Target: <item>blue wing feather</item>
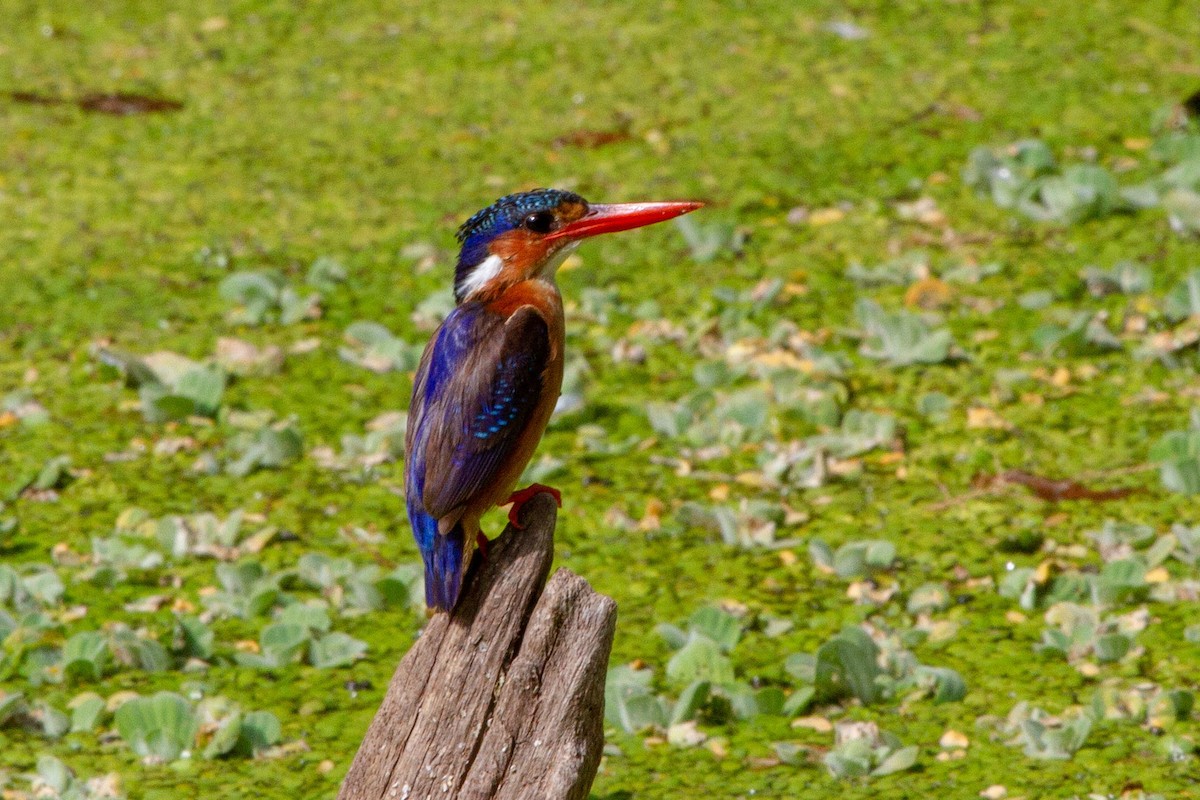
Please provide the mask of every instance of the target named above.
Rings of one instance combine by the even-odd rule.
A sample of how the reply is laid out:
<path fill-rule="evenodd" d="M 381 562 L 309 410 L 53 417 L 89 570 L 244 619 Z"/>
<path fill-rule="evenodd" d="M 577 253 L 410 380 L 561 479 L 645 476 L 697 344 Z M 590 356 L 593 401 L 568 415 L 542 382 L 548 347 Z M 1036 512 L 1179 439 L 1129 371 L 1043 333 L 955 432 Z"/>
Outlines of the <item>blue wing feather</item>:
<path fill-rule="evenodd" d="M 406 469 L 406 497 L 410 521 L 426 566 L 427 603 L 432 607 L 451 609 L 456 601 L 463 567 L 463 531 L 459 524 L 446 533 L 439 533 L 439 521 L 475 499 L 481 491 L 489 490 L 541 398 L 543 375 L 549 356 L 548 328 L 538 313 L 525 309 L 507 319 L 476 304 L 463 304 L 449 315 L 427 349 L 417 373 L 409 416 Z"/>

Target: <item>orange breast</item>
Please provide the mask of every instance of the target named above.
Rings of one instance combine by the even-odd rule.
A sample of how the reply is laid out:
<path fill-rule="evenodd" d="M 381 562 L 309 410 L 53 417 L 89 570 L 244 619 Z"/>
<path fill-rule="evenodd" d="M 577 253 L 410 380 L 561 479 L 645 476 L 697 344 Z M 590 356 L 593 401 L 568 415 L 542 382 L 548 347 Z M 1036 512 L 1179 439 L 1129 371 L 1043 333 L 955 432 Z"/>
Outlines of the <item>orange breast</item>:
<path fill-rule="evenodd" d="M 523 306 L 533 307 L 545 321 L 548 327 L 551 343 L 551 361 L 562 358 L 562 346 L 565 336 L 565 327 L 561 295 L 554 284 L 546 280 L 535 279 L 521 282 L 511 286 L 487 304 L 488 310 L 506 317 L 510 316 Z"/>

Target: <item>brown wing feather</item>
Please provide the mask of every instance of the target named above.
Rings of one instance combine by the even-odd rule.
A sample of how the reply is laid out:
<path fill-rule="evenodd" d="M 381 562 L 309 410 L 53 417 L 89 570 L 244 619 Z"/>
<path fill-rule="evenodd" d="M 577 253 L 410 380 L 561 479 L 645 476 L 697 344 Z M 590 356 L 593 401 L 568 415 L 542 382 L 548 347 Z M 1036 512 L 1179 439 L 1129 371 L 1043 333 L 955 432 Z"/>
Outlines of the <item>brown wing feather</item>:
<path fill-rule="evenodd" d="M 429 514 L 438 519 L 447 516 L 490 488 L 514 449 L 541 398 L 546 365 L 550 356 L 548 325 L 535 308 L 522 307 L 507 319 L 482 311 L 473 326 L 474 345 L 465 349 L 463 358 L 451 374 L 446 377 L 436 397 L 428 399 L 421 411 L 428 427 L 424 454 L 425 476 L 422 502 Z"/>

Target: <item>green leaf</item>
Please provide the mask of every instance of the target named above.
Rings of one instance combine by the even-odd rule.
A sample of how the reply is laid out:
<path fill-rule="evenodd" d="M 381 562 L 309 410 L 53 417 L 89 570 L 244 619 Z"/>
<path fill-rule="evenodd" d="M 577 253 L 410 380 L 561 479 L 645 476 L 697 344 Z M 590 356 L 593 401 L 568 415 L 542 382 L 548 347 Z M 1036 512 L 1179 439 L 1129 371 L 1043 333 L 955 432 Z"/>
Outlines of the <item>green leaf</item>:
<path fill-rule="evenodd" d="M 990 196 L 993 202 L 1004 208 L 1014 207 L 1025 186 L 1035 178 L 1052 172 L 1058 166 L 1048 146 L 1038 140 L 1020 140 L 1001 153 L 997 153 L 986 147 L 975 148 L 970 154 L 963 172 L 964 183 L 982 195 Z"/>
<path fill-rule="evenodd" d="M 1150 290 L 1152 283 L 1151 271 L 1143 265 L 1132 261 L 1124 260 L 1115 264 L 1111 269 L 1105 270 L 1089 266 L 1084 273 L 1084 279 L 1091 294 L 1101 296 L 1112 293 L 1133 294 L 1141 294 Z"/>
<path fill-rule="evenodd" d="M 181 615 L 176 618 L 175 639 L 177 643 L 176 648 L 184 657 L 202 659 L 206 660 L 212 657 L 214 641 L 214 632 L 202 620 L 193 616 Z"/>
<path fill-rule="evenodd" d="M 1171 491 L 1188 495 L 1200 493 L 1200 430 L 1192 429 L 1185 431 L 1169 431 L 1150 449 L 1150 459 L 1160 463 L 1160 476 L 1164 487 Z"/>
<path fill-rule="evenodd" d="M 816 566 L 824 571 L 831 572 L 835 571 L 834 561 L 835 557 L 833 550 L 821 538 L 814 537 L 809 541 L 808 548 L 809 555 Z"/>
<path fill-rule="evenodd" d="M 1182 236 L 1193 237 L 1200 236 L 1200 193 L 1190 190 L 1176 187 L 1165 194 L 1162 201 L 1163 207 L 1167 211 L 1169 224 L 1174 231 Z"/>
<path fill-rule="evenodd" d="M 179 380 L 175 387 L 176 394 L 192 402 L 193 406 L 193 413 L 203 416 L 214 417 L 219 409 L 226 383 L 225 374 L 218 366 L 201 366 L 186 372 Z"/>
<path fill-rule="evenodd" d="M 895 439 L 897 426 L 895 417 L 870 411 L 851 409 L 844 416 L 837 430 L 811 437 L 807 441 L 815 447 L 819 447 L 837 458 L 847 458 L 865 453 L 891 443 Z"/>
<path fill-rule="evenodd" d="M 41 728 L 44 736 L 51 739 L 57 739 L 69 732 L 71 725 L 69 716 L 54 707 L 47 700 L 39 700 L 36 705 L 37 715 L 40 719 Z"/>
<path fill-rule="evenodd" d="M 738 618 L 719 608 L 711 606 L 705 606 L 693 613 L 688 622 L 689 629 L 705 636 L 716 643 L 726 652 L 731 651 L 739 641 L 742 631 L 742 623 Z"/>
<path fill-rule="evenodd" d="M 314 260 L 307 273 L 305 283 L 324 292 L 331 292 L 347 280 L 348 273 L 345 267 L 337 260 L 329 256 L 321 256 Z"/>
<path fill-rule="evenodd" d="M 1050 728 L 1038 719 L 1031 718 L 1023 721 L 1020 728 L 1025 754 L 1033 758 L 1053 760 L 1068 760 L 1082 747 L 1092 727 L 1091 717 L 1086 714 L 1082 714 L 1056 728 Z"/>
<path fill-rule="evenodd" d="M 260 645 L 262 654 L 272 666 L 280 666 L 300 659 L 302 653 L 311 640 L 311 635 L 306 627 L 298 624 L 280 623 L 267 626 L 260 634 Z"/>
<path fill-rule="evenodd" d="M 888 361 L 893 366 L 901 367 L 922 364 L 939 364 L 949 359 L 953 340 L 948 329 L 931 330 L 918 315 L 902 310 L 895 312 L 884 311 L 876 302 L 861 297 L 855 304 L 856 315 L 863 328 L 866 339 L 859 350 L 864 356 Z"/>
<path fill-rule="evenodd" d="M 319 305 L 320 301 L 320 295 L 316 294 L 301 295 L 290 286 L 286 286 L 281 291 L 279 297 L 279 322 L 284 325 L 293 324 L 309 318 L 319 317 L 320 313 Z"/>
<path fill-rule="evenodd" d="M 215 759 L 230 753 L 238 744 L 241 737 L 243 718 L 238 711 L 221 720 L 209 743 L 205 747 L 203 754 L 204 759 Z"/>
<path fill-rule="evenodd" d="M 196 409 L 195 403 L 191 398 L 178 394 L 174 394 L 160 384 L 149 384 L 142 387 L 139 393 L 142 405 L 143 415 L 147 422 L 158 423 L 182 420 L 193 414 Z"/>
<path fill-rule="evenodd" d="M 1098 596 L 1097 601 L 1103 603 L 1110 603 L 1126 599 L 1132 595 L 1141 596 L 1147 588 L 1145 577 L 1147 570 L 1145 563 L 1139 558 L 1129 558 L 1112 561 L 1104 565 L 1096 581 L 1095 589 Z"/>
<path fill-rule="evenodd" d="M 944 393 L 935 391 L 922 394 L 917 403 L 919 413 L 933 422 L 943 422 L 948 421 L 954 401 Z"/>
<path fill-rule="evenodd" d="M 735 679 L 732 663 L 716 642 L 702 634 L 692 631 L 686 644 L 672 656 L 667 665 L 666 672 L 668 678 L 677 683 L 688 684 L 698 680 L 705 680 L 715 685 L 732 684 Z"/>
<path fill-rule="evenodd" d="M 756 692 L 748 684 L 737 683 L 725 688 L 724 692 L 729 702 L 731 710 L 736 718 L 740 720 L 749 720 L 759 715 L 760 711 Z"/>
<path fill-rule="evenodd" d="M 241 450 L 240 457 L 226 465 L 226 471 L 230 474 L 239 477 L 247 475 L 260 468 L 278 468 L 283 467 L 299 459 L 303 454 L 303 440 L 300 432 L 291 421 L 264 426 L 253 432 L 242 434 L 234 445 Z"/>
<path fill-rule="evenodd" d="M 71 771 L 60 759 L 48 754 L 43 754 L 38 757 L 36 769 L 38 779 L 58 797 L 64 796 L 73 785 L 73 776 Z"/>
<path fill-rule="evenodd" d="M 801 686 L 794 690 L 786 699 L 782 707 L 782 713 L 786 715 L 794 715 L 804 713 L 815 698 L 816 688 L 812 686 Z"/>
<path fill-rule="evenodd" d="M 138 756 L 164 761 L 173 761 L 192 748 L 198 728 L 198 721 L 187 701 L 180 695 L 168 692 L 160 692 L 152 696 L 134 698 L 121 705 L 114 714 L 117 731 Z"/>
<path fill-rule="evenodd" d="M 784 713 L 784 708 L 787 700 L 782 689 L 774 686 L 767 686 L 756 691 L 754 695 L 758 714 L 779 715 Z"/>
<path fill-rule="evenodd" d="M 1200 270 L 1194 270 L 1189 273 L 1168 292 L 1163 301 L 1163 312 L 1171 322 L 1179 322 L 1190 317 L 1200 315 Z"/>
<path fill-rule="evenodd" d="M 87 693 L 72 700 L 70 705 L 72 709 L 70 732 L 75 733 L 90 733 L 96 728 L 106 711 L 106 704 L 104 699 L 95 693 Z"/>
<path fill-rule="evenodd" d="M 915 745 L 911 745 L 899 749 L 892 752 L 871 771 L 871 776 L 883 776 L 910 769 L 916 764 L 919 752 L 919 748 Z"/>
<path fill-rule="evenodd" d="M 1132 645 L 1132 639 L 1124 634 L 1112 633 L 1098 637 L 1094 646 L 1096 657 L 1102 663 L 1118 661 L 1128 653 Z"/>
<path fill-rule="evenodd" d="M 302 437 L 297 429 L 289 423 L 268 427 L 261 431 L 257 442 L 263 447 L 263 453 L 258 462 L 260 466 L 269 467 L 278 467 L 283 466 L 299 458 L 303 453 Z"/>
<path fill-rule="evenodd" d="M 99 680 L 103 675 L 109 662 L 109 652 L 107 638 L 98 631 L 86 631 L 75 634 L 64 644 L 62 656 L 64 674 L 69 678 L 83 680 Z"/>
<path fill-rule="evenodd" d="M 1168 692 L 1167 697 L 1173 714 L 1176 721 L 1185 721 L 1190 718 L 1195 702 L 1195 695 L 1191 691 L 1179 689 Z"/>
<path fill-rule="evenodd" d="M 21 579 L 22 588 L 35 600 L 44 607 L 52 606 L 58 604 L 62 598 L 64 591 L 64 587 L 62 581 L 54 570 L 47 566 L 41 565 L 35 565 L 33 569 Z"/>
<path fill-rule="evenodd" d="M 6 692 L 0 689 L 0 728 L 4 727 L 8 722 L 20 716 L 24 715 L 27 711 L 27 705 L 25 699 L 24 694 L 20 692 Z"/>
<path fill-rule="evenodd" d="M 655 627 L 655 631 L 662 637 L 671 649 L 676 650 L 680 649 L 687 643 L 688 633 L 682 629 L 674 625 L 667 623 L 661 623 Z"/>
<path fill-rule="evenodd" d="M 230 317 L 232 321 L 256 326 L 266 321 L 268 314 L 278 306 L 284 281 L 278 274 L 258 271 L 241 271 L 232 274 L 225 278 L 218 287 L 219 295 L 236 306 Z"/>
<path fill-rule="evenodd" d="M 817 650 L 815 670 L 815 685 L 819 695 L 824 698 L 835 699 L 848 693 L 857 697 L 866 705 L 880 700 L 881 690 L 876 680 L 882 673 L 877 661 L 879 648 L 861 628 L 848 627 Z"/>
<path fill-rule="evenodd" d="M 874 753 L 870 743 L 862 739 L 854 739 L 843 743 L 826 753 L 822 760 L 832 776 L 841 779 L 863 777 L 870 773 Z"/>
<path fill-rule="evenodd" d="M 96 352 L 96 356 L 101 362 L 109 367 L 114 368 L 123 375 L 128 386 L 134 388 L 149 384 L 159 384 L 160 380 L 154 371 L 141 359 L 136 356 L 122 351 L 105 348 L 99 348 Z"/>
<path fill-rule="evenodd" d="M 896 557 L 896 548 L 891 542 L 884 540 L 865 540 L 849 542 L 841 546 L 834 555 L 833 568 L 839 577 L 849 578 L 862 576 L 891 567 Z"/>
<path fill-rule="evenodd" d="M 932 695 L 935 704 L 960 701 L 965 697 L 967 689 L 965 682 L 959 673 L 951 668 L 937 667 L 921 666 L 917 670 L 917 678 L 920 683 L 931 683 L 933 687 Z"/>
<path fill-rule="evenodd" d="M 1102 217 L 1127 208 L 1115 177 L 1102 167 L 1088 164 L 1075 164 L 1065 168 L 1061 175 L 1049 176 L 1033 181 L 1022 192 L 1017 204 L 1018 210 L 1035 220 L 1074 223 Z"/>
<path fill-rule="evenodd" d="M 334 632 L 323 636 L 313 642 L 309 651 L 309 661 L 316 668 L 327 668 L 347 666 L 363 656 L 367 649 L 367 644 L 344 633 Z"/>
<path fill-rule="evenodd" d="M 787 673 L 802 683 L 814 683 L 816 679 L 816 656 L 810 653 L 799 652 L 789 655 L 785 661 L 784 668 Z"/>
<path fill-rule="evenodd" d="M 628 733 L 635 733 L 650 727 L 665 728 L 668 721 L 666 710 L 658 698 L 654 697 L 651 690 L 652 672 L 647 669 L 636 670 L 626 664 L 610 669 L 607 674 L 605 688 L 605 718 L 608 723 L 619 727 Z"/>
<path fill-rule="evenodd" d="M 281 736 L 281 726 L 277 717 L 272 713 L 265 711 L 256 711 L 245 714 L 241 720 L 240 735 L 236 743 L 235 751 L 251 757 L 256 756 L 263 751 L 279 743 Z"/>
<path fill-rule="evenodd" d="M 1035 329 L 1031 336 L 1034 344 L 1047 353 L 1060 351 L 1066 355 L 1074 357 L 1094 355 L 1121 348 L 1122 344 L 1107 328 L 1101 315 L 1091 312 L 1084 311 L 1074 314 L 1066 325 L 1046 324 Z"/>
<path fill-rule="evenodd" d="M 909 595 L 906 606 L 908 613 L 914 615 L 942 611 L 949 607 L 951 603 L 950 593 L 944 585 L 939 583 L 925 583 L 913 590 Z"/>
<path fill-rule="evenodd" d="M 378 323 L 366 321 L 357 321 L 348 326 L 344 335 L 346 346 L 339 348 L 339 356 L 346 362 L 380 373 L 395 371 L 407 372 L 416 368 L 422 351 L 421 345 L 411 344 L 396 336 L 386 327 Z"/>
<path fill-rule="evenodd" d="M 312 605 L 305 603 L 294 603 L 281 610 L 279 617 L 279 622 L 300 625 L 309 630 L 324 633 L 330 631 L 332 624 L 328 610 L 324 605 Z"/>
<path fill-rule="evenodd" d="M 31 484 L 31 488 L 37 490 L 46 490 L 63 487 L 70 479 L 69 468 L 71 462 L 69 456 L 59 456 L 47 460 Z"/>
<path fill-rule="evenodd" d="M 696 719 L 700 710 L 709 699 L 711 692 L 711 683 L 706 680 L 697 680 L 688 685 L 681 693 L 679 698 L 674 705 L 669 721 L 669 725 L 674 725 L 679 723 Z"/>

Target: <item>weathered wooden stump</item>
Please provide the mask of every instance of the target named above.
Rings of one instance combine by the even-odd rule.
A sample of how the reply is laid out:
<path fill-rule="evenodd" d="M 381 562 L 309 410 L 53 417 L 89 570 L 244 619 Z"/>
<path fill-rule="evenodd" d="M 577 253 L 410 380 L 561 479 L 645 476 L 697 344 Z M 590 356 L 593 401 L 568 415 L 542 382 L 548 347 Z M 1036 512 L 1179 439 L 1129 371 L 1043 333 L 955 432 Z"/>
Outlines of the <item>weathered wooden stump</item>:
<path fill-rule="evenodd" d="M 586 798 L 598 767 L 603 744 L 604 681 L 615 627 L 616 607 L 612 599 L 594 592 L 584 579 L 562 568 L 545 584 L 552 560 L 557 506 L 548 494 L 540 494 L 522 508 L 522 531 L 509 526 L 490 546 L 487 560 L 476 559 L 462 598 L 452 614 L 436 614 L 397 668 L 381 706 L 367 732 L 341 788 L 338 800 L 427 800 L 433 798 L 472 800 L 573 800 Z"/>

